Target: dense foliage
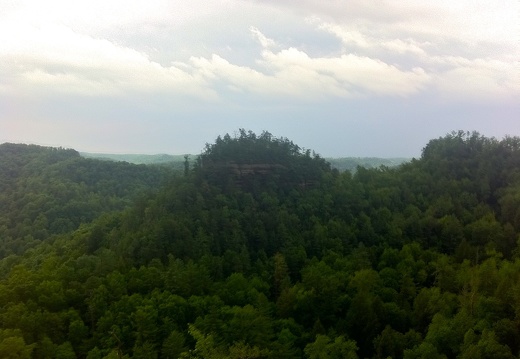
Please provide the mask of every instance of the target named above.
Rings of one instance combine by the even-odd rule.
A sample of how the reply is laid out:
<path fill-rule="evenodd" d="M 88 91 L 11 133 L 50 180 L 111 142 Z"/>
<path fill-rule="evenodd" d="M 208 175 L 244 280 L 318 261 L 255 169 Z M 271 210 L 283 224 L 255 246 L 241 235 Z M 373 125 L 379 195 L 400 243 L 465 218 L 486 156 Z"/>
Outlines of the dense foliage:
<path fill-rule="evenodd" d="M 83 158 L 75 150 L 67 149 L 5 143 L 0 145 L 0 258 L 10 254 L 20 254 L 26 249 L 55 234 L 66 233 L 78 228 L 80 224 L 90 222 L 104 213 L 122 209 L 130 205 L 140 192 L 160 186 L 172 172 L 166 168 L 139 166 L 122 163 L 97 161 Z"/>
<path fill-rule="evenodd" d="M 103 215 L 69 233 L 56 235 L 19 255 L 12 255 L 0 260 L 0 358 L 264 358 L 515 358 L 520 354 L 520 138 L 490 139 L 475 133 L 456 132 L 429 142 L 421 157 L 397 168 L 359 169 L 355 173 L 334 171 L 326 161 L 284 139 L 242 131 L 235 137 L 225 136 L 208 146 L 193 166 L 186 162 L 185 176 L 175 177 L 155 193 L 139 197 L 129 209 Z"/>

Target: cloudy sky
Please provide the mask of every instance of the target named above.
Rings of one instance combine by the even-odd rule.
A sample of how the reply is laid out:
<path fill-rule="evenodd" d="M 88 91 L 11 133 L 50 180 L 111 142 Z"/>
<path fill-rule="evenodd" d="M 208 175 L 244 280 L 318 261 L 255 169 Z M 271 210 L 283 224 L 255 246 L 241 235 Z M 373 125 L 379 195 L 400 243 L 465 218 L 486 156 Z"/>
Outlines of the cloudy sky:
<path fill-rule="evenodd" d="M 21 142 L 74 148 L 81 151 L 119 153 L 199 153 L 206 142 L 213 142 L 216 136 L 235 132 L 240 128 L 286 137 L 325 156 L 417 157 L 428 140 L 455 130 L 476 130 L 487 136 L 520 135 L 520 41 L 519 0 L 422 0 L 348 0 L 228 0 L 224 1 L 126 0 L 0 0 L 0 142 Z"/>

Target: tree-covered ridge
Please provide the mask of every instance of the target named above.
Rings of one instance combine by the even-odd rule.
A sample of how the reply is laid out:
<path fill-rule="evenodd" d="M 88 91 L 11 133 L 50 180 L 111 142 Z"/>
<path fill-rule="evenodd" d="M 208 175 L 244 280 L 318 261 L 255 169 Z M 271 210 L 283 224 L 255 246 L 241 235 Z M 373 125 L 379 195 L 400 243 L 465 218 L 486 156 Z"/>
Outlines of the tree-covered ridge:
<path fill-rule="evenodd" d="M 234 151 L 218 140 L 204 152 L 211 157 L 217 149 L 222 150 L 209 167 L 228 162 L 288 166 L 293 173 L 248 174 L 249 182 L 224 181 L 226 171 L 216 174 L 200 163 L 173 179 L 157 193 L 142 197 L 122 213 L 107 214 L 71 233 L 60 235 L 27 251 L 23 256 L 11 256 L 0 261 L 0 356 L 43 358 L 382 358 L 516 358 L 520 353 L 520 190 L 518 138 L 490 139 L 475 133 L 456 132 L 427 143 L 422 157 L 398 168 L 360 169 L 354 174 L 333 171 L 316 156 L 310 156 L 289 144 L 279 157 L 267 162 L 271 139 L 257 144 L 257 137 L 242 131 L 239 137 L 226 139 Z M 317 185 L 305 187 L 282 179 L 287 174 L 301 179 L 307 169 L 301 162 L 316 168 Z M 249 145 L 265 152 L 254 159 L 239 158 Z M 236 143 L 243 135 L 248 137 L 243 148 Z"/>
<path fill-rule="evenodd" d="M 106 212 L 123 209 L 130 204 L 140 192 L 161 185 L 171 173 L 164 169 L 101 161 L 81 158 L 76 150 L 17 144 L 0 144 L 0 258 L 12 253 L 20 253 L 34 241 L 43 240 L 54 234 L 69 232 L 77 228 L 80 224 L 89 222 Z"/>
<path fill-rule="evenodd" d="M 330 164 L 318 155 L 308 150 L 304 150 L 286 138 L 277 138 L 265 131 L 259 136 L 252 132 L 241 129 L 234 138 L 227 134 L 222 138 L 219 136 L 214 144 L 207 144 L 205 150 L 197 159 L 195 170 L 198 176 L 217 185 L 228 185 L 233 182 L 241 185 L 244 190 L 257 192 L 267 190 L 267 186 L 277 190 L 287 190 L 295 186 L 307 187 L 316 184 L 324 172 L 331 172 Z"/>
<path fill-rule="evenodd" d="M 219 163 L 232 161 L 240 164 L 261 163 L 289 165 L 292 160 L 305 155 L 304 151 L 298 146 L 286 138 L 278 138 L 274 137 L 268 132 L 264 131 L 261 135 L 257 136 L 254 132 L 241 129 L 233 138 L 228 134 L 222 137 L 219 136 L 214 144 L 207 144 L 203 152 L 200 157 L 200 161 L 203 166 L 213 163 Z"/>

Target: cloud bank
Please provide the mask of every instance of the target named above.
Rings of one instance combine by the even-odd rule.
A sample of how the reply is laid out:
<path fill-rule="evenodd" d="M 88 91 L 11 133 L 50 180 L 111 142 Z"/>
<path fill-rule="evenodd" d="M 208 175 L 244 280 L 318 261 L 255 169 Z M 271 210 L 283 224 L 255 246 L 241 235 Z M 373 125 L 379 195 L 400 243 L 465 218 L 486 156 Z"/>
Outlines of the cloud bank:
<path fill-rule="evenodd" d="M 498 11 L 496 7 L 481 1 L 478 7 L 443 2 L 419 6 L 415 2 L 385 3 L 380 3 L 329 1 L 323 6 L 304 1 L 302 8 L 314 16 L 305 20 L 317 31 L 323 31 L 340 39 L 342 47 L 320 58 L 309 55 L 302 46 L 287 46 L 279 39 L 266 37 L 260 28 L 250 25 L 249 32 L 261 46 L 252 63 L 245 65 L 235 64 L 217 52 L 206 57 L 193 55 L 186 61 L 173 61 L 168 67 L 152 61 L 149 54 L 98 36 L 101 29 L 128 28 L 150 23 L 159 29 L 161 24 L 199 22 L 194 14 L 203 13 L 226 17 L 217 8 L 209 9 L 201 3 L 186 8 L 176 9 L 161 1 L 153 2 L 151 7 L 141 7 L 139 2 L 101 2 L 72 4 L 60 1 L 54 5 L 28 1 L 15 12 L 17 16 L 2 22 L 0 33 L 0 58 L 2 64 L 3 91 L 49 91 L 80 93 L 86 95 L 120 95 L 128 91 L 180 93 L 205 99 L 219 98 L 217 84 L 239 92 L 262 96 L 283 96 L 288 98 L 323 99 L 330 97 L 383 96 L 405 96 L 431 89 L 448 98 L 455 96 L 468 99 L 499 98 L 518 95 L 520 85 L 515 77 L 518 49 L 512 38 L 507 25 L 515 6 Z M 82 32 L 64 24 L 66 18 Z M 503 26 L 485 27 L 495 20 Z M 239 10 L 242 4 L 228 4 L 232 9 Z M 85 26 L 91 18 L 96 20 L 95 25 Z M 327 16 L 329 20 L 321 20 L 317 14 Z M 504 50 L 497 53 L 493 45 Z M 43 16 L 34 16 L 43 11 Z"/>

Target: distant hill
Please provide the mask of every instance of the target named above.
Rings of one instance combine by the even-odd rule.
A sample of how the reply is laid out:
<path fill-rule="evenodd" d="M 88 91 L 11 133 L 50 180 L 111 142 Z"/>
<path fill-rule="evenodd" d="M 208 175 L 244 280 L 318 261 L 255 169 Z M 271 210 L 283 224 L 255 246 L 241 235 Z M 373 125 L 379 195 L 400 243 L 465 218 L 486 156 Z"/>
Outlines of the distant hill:
<path fill-rule="evenodd" d="M 0 259 L 10 254 L 21 254 L 30 246 L 53 235 L 73 231 L 83 223 L 88 223 L 103 214 L 124 209 L 134 202 L 140 194 L 163 184 L 173 173 L 172 169 L 161 166 L 149 166 L 120 162 L 113 162 L 81 157 L 78 152 L 72 149 L 55 148 L 21 144 L 4 143 L 0 145 Z"/>
<path fill-rule="evenodd" d="M 80 152 L 80 155 L 86 158 L 91 158 L 108 160 L 126 162 L 136 164 L 164 164 L 184 161 L 184 155 L 155 154 L 154 155 L 140 154 L 116 154 L 94 153 Z M 190 157 L 194 157 L 191 154 Z"/>
<path fill-rule="evenodd" d="M 332 167 L 337 169 L 342 172 L 347 170 L 351 172 L 355 172 L 358 166 L 369 168 L 378 168 L 382 166 L 391 167 L 395 167 L 407 162 L 411 161 L 411 158 L 388 158 L 366 157 L 344 157 L 340 158 L 325 158 L 331 165 Z"/>
<path fill-rule="evenodd" d="M 80 152 L 80 155 L 86 158 L 91 158 L 126 162 L 136 164 L 171 164 L 175 168 L 181 168 L 184 161 L 184 155 L 156 154 L 152 155 L 140 154 L 114 154 L 94 153 Z M 324 158 L 330 163 L 332 167 L 337 169 L 342 172 L 347 170 L 355 173 L 357 166 L 368 168 L 378 168 L 382 166 L 391 167 L 395 167 L 411 160 L 410 158 L 389 158 L 367 157 L 342 157 L 338 158 Z M 196 159 L 197 155 L 189 155 L 190 161 Z"/>

